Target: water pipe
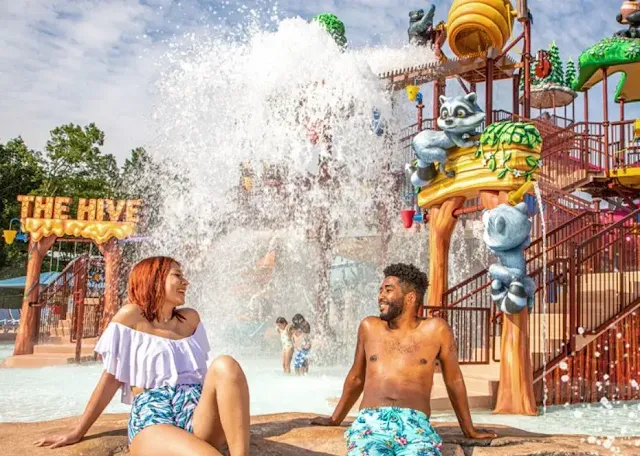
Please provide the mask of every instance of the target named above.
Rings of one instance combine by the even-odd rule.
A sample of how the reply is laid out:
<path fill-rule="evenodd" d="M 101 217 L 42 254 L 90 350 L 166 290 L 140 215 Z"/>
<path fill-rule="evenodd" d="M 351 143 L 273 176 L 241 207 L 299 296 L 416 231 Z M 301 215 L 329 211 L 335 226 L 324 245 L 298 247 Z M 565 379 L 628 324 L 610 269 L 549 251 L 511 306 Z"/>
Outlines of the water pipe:
<path fill-rule="evenodd" d="M 509 192 L 508 197 L 508 203 L 514 206 L 519 203 L 523 201 L 524 195 L 530 192 L 533 187 L 534 183 L 533 181 L 528 181 L 523 184 L 520 188 L 514 191 Z"/>

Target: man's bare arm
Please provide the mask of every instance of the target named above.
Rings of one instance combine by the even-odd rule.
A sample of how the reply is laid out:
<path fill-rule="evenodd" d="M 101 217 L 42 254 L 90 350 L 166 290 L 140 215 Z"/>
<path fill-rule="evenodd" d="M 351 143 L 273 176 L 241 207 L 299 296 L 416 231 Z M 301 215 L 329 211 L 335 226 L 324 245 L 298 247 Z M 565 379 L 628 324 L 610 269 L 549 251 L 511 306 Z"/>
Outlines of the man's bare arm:
<path fill-rule="evenodd" d="M 366 367 L 366 358 L 364 346 L 368 324 L 370 323 L 365 318 L 360 324 L 358 331 L 357 343 L 353 365 L 346 377 L 341 397 L 331 417 L 332 418 L 317 418 L 312 420 L 311 424 L 322 425 L 340 425 L 362 393 L 364 387 Z"/>
<path fill-rule="evenodd" d="M 466 437 L 479 439 L 486 438 L 494 438 L 497 436 L 494 432 L 476 430 L 473 425 L 469 408 L 467 393 L 466 388 L 460 367 L 458 361 L 458 355 L 453 333 L 450 327 L 444 320 L 440 320 L 440 327 L 438 332 L 441 345 L 440 351 L 438 356 L 449 398 L 457 417 L 458 421 L 463 432 Z"/>

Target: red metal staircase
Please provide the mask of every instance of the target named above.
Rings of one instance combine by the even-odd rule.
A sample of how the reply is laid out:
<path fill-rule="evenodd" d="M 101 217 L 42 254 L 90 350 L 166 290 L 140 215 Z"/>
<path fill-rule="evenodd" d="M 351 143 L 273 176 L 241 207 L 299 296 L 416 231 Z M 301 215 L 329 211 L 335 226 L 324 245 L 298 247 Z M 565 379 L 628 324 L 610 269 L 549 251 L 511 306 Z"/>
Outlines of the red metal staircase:
<path fill-rule="evenodd" d="M 548 404 L 595 401 L 603 397 L 625 399 L 640 398 L 640 389 L 628 383 L 640 369 L 640 226 L 640 209 L 635 209 L 632 201 L 639 196 L 636 190 L 625 188 L 609 174 L 609 170 L 640 165 L 640 154 L 631 146 L 634 140 L 633 121 L 615 122 L 608 125 L 591 122 L 573 123 L 566 118 L 532 119 L 543 139 L 543 164 L 539 181 L 545 211 L 533 216 L 532 245 L 525 251 L 528 273 L 537 284 L 534 309 L 530 319 L 531 349 L 537 400 L 541 403 L 544 395 L 542 385 L 543 379 L 547 380 Z M 445 290 L 438 312 L 452 324 L 457 337 L 460 362 L 466 364 L 486 364 L 499 361 L 502 316 L 491 301 L 487 269 Z M 627 204 L 629 214 L 617 222 L 595 211 L 591 203 L 573 193 L 578 189 L 604 199 L 622 198 Z M 493 121 L 513 120 L 515 116 L 505 111 L 493 111 Z M 412 153 L 408 146 L 418 127 L 413 125 L 404 141 L 407 153 Z M 547 226 L 546 249 L 544 253 L 541 229 L 542 216 Z M 468 201 L 466 206 L 478 206 L 480 201 Z M 433 125 L 428 118 L 422 125 Z M 470 213 L 462 217 L 475 217 Z"/>

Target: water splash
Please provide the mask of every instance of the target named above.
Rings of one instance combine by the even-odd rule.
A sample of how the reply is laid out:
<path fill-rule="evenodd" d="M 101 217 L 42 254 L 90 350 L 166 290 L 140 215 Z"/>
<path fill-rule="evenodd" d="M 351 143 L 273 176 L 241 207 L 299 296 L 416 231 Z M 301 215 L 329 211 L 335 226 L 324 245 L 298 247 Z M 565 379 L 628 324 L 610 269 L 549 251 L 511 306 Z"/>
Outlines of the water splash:
<path fill-rule="evenodd" d="M 543 288 L 542 299 L 542 337 L 543 341 L 542 354 L 543 371 L 542 375 L 543 383 L 543 415 L 546 415 L 547 409 L 547 400 L 548 388 L 546 378 L 546 369 L 548 344 L 547 311 L 547 267 L 547 236 L 546 221 L 544 217 L 544 210 L 541 191 L 537 182 L 534 182 L 534 188 L 540 216 L 542 235 L 542 284 Z"/>
<path fill-rule="evenodd" d="M 333 278 L 338 256 L 380 268 L 381 226 L 388 226 L 390 257 L 397 261 L 414 261 L 417 238 L 402 235 L 398 215 L 400 196 L 395 187 L 402 156 L 394 131 L 411 122 L 392 108 L 401 94 L 391 94 L 376 73 L 433 60 L 433 56 L 417 48 L 350 50 L 343 52 L 323 29 L 300 19 L 287 19 L 267 27 L 254 23 L 242 28 L 244 35 L 232 39 L 187 35 L 176 41 L 161 64 L 165 67 L 158 82 L 158 102 L 153 117 L 157 125 L 157 138 L 150 148 L 153 159 L 164 164 L 164 173 L 146 176 L 159 189 L 157 225 L 150 229 L 151 243 L 141 254 L 169 254 L 182 261 L 191 282 L 188 301 L 200 310 L 216 351 L 234 353 L 243 347 L 250 351 L 270 344 L 256 328 L 282 314 L 289 318 L 294 313 L 303 313 L 316 329 L 328 331 L 334 352 L 341 344 L 352 344 L 327 322 L 332 312 L 344 313 L 344 289 L 354 284 Z M 376 311 L 375 287 L 362 287 L 362 293 L 352 298 L 350 313 L 357 320 Z M 385 134 L 379 138 L 370 128 L 374 107 L 385 121 Z M 257 267 L 269 252 L 275 252 L 272 263 Z M 325 342 L 314 340 L 315 353 Z"/>

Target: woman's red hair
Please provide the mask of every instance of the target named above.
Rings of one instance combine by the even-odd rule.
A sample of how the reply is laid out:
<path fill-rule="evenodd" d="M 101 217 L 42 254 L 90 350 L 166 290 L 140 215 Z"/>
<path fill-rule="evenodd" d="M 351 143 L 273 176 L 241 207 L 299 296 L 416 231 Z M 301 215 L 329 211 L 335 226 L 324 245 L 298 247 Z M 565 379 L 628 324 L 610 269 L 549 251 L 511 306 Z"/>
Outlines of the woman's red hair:
<path fill-rule="evenodd" d="M 147 258 L 141 261 L 134 266 L 129 276 L 128 287 L 128 299 L 129 303 L 137 305 L 142 311 L 145 318 L 151 322 L 159 319 L 159 312 L 165 299 L 165 286 L 167 278 L 173 265 L 181 266 L 178 262 L 172 258 L 161 256 Z M 179 321 L 185 319 L 174 308 L 172 317 L 176 317 Z"/>

